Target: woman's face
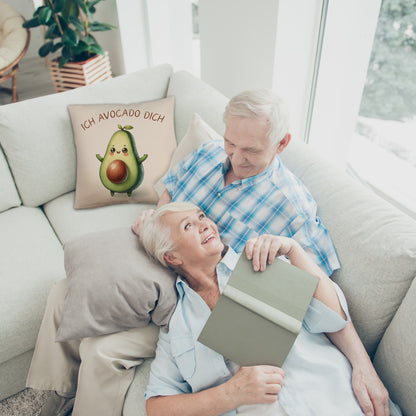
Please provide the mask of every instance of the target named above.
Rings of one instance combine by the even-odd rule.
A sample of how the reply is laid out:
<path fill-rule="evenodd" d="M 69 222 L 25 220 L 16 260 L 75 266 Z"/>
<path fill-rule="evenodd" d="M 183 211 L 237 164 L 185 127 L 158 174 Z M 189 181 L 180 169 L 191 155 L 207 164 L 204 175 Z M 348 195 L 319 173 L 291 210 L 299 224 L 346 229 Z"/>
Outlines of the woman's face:
<path fill-rule="evenodd" d="M 175 249 L 170 254 L 174 255 L 183 264 L 191 264 L 205 261 L 210 257 L 217 259 L 224 249 L 224 246 L 220 238 L 217 227 L 214 222 L 207 218 L 202 210 L 189 210 L 191 211 L 169 212 L 163 216 L 163 222 L 170 226 L 171 237 L 175 244 Z"/>

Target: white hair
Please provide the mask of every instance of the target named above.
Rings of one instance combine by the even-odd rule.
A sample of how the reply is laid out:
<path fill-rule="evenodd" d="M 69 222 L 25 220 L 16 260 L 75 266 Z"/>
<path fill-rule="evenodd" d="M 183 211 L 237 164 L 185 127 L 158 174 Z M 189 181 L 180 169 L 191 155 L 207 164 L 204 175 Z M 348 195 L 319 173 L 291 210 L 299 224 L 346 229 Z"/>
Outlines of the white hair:
<path fill-rule="evenodd" d="M 272 91 L 267 89 L 257 89 L 243 92 L 233 97 L 229 102 L 225 109 L 223 119 L 226 124 L 228 117 L 257 118 L 262 118 L 266 120 L 269 125 L 268 135 L 274 145 L 282 140 L 289 131 L 289 117 L 286 105 L 281 98 Z"/>
<path fill-rule="evenodd" d="M 152 216 L 144 223 L 140 235 L 140 239 L 143 246 L 148 255 L 166 267 L 168 267 L 164 257 L 166 253 L 175 249 L 175 245 L 171 236 L 171 232 L 170 227 L 163 222 L 163 216 L 170 212 L 178 212 L 194 210 L 199 210 L 199 207 L 189 202 L 171 202 L 158 208 Z"/>

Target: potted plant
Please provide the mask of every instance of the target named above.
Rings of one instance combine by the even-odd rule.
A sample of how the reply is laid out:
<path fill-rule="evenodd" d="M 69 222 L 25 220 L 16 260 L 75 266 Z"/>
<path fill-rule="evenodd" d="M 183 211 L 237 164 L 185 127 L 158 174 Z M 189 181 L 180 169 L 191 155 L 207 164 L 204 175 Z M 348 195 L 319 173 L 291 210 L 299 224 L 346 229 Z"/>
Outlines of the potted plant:
<path fill-rule="evenodd" d="M 45 42 L 38 51 L 40 57 L 45 57 L 50 54 L 60 55 L 48 62 L 55 88 L 57 92 L 85 85 L 111 77 L 111 70 L 108 55 L 98 43 L 92 33 L 93 32 L 110 30 L 116 27 L 109 24 L 93 21 L 93 17 L 96 11 L 96 6 L 101 0 L 44 0 L 43 5 L 37 8 L 32 17 L 23 24 L 24 28 L 45 27 L 44 36 Z"/>

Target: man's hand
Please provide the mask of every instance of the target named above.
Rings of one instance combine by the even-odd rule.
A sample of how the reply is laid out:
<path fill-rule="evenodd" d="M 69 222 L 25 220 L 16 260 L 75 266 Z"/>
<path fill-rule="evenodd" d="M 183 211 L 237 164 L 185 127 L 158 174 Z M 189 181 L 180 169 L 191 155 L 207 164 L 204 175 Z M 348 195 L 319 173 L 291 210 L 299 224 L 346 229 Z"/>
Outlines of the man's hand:
<path fill-rule="evenodd" d="M 365 368 L 360 366 L 356 370 L 353 366 L 352 381 L 352 387 L 362 410 L 366 416 L 390 416 L 389 405 L 389 395 L 387 390 L 383 384 L 372 366 Z"/>
<path fill-rule="evenodd" d="M 143 225 L 147 220 L 149 218 L 154 214 L 155 210 L 153 209 L 149 209 L 141 212 L 137 218 L 132 226 L 132 230 L 136 235 L 140 236 L 140 233 Z"/>
<path fill-rule="evenodd" d="M 277 396 L 281 389 L 283 384 L 284 372 L 281 368 L 267 365 L 260 365 L 249 367 L 241 367 L 235 375 L 226 383 L 227 393 L 231 400 L 235 401 L 234 406 L 237 407 L 241 405 L 268 403 L 272 403 L 277 400 Z"/>
<path fill-rule="evenodd" d="M 247 258 L 252 261 L 254 271 L 264 271 L 267 264 L 272 264 L 275 258 L 282 255 L 289 255 L 291 251 L 297 243 L 296 241 L 290 238 L 266 234 L 261 236 L 253 238 L 247 241 L 245 251 Z"/>

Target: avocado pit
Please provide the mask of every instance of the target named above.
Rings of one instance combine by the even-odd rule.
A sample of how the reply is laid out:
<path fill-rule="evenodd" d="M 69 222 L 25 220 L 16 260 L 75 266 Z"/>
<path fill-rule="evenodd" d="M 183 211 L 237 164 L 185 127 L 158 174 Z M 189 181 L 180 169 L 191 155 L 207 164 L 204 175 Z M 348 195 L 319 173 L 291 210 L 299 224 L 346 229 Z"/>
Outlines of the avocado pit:
<path fill-rule="evenodd" d="M 107 177 L 112 183 L 117 184 L 121 184 L 125 182 L 127 180 L 129 171 L 127 166 L 126 163 L 121 160 L 117 159 L 116 159 L 109 164 L 106 171 L 106 175 Z"/>

